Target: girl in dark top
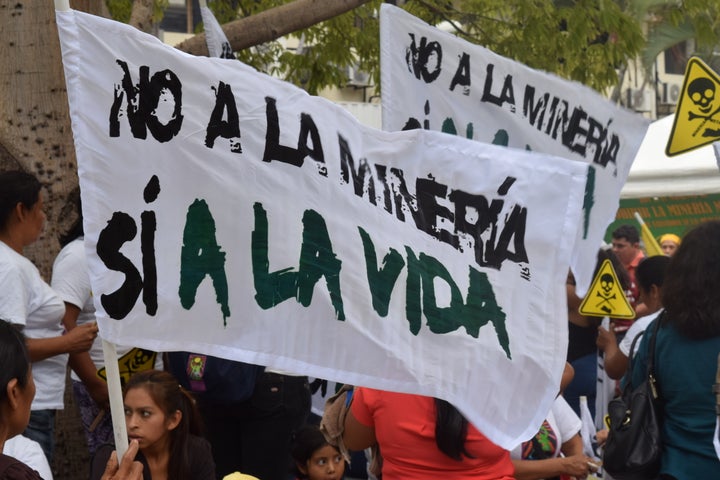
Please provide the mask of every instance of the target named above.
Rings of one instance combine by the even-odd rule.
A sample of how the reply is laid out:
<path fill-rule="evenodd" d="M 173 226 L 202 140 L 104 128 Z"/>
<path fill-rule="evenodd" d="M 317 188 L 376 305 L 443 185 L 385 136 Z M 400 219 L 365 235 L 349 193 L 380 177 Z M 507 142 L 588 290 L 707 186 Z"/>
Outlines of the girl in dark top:
<path fill-rule="evenodd" d="M 149 370 L 134 374 L 127 383 L 124 390 L 124 403 L 128 440 L 138 442 L 140 451 L 137 458 L 144 466 L 143 480 L 215 480 L 215 465 L 212 457 L 210 444 L 201 436 L 201 423 L 194 400 L 189 393 L 179 385 L 177 379 L 167 371 Z M 93 462 L 93 470 L 97 470 L 97 465 L 105 462 L 111 448 L 105 445 L 96 452 Z M 97 475 L 91 474 L 91 479 L 96 479 Z"/>

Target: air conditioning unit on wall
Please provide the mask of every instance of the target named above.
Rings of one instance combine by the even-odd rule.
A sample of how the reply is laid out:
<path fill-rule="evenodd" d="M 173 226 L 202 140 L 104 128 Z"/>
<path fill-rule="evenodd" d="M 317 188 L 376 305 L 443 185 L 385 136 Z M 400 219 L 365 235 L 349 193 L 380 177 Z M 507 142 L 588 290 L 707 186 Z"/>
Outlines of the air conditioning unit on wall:
<path fill-rule="evenodd" d="M 655 93 L 651 88 L 644 88 L 642 89 L 628 89 L 627 94 L 627 104 L 630 109 L 640 112 L 648 112 L 653 111 L 653 101 Z"/>
<path fill-rule="evenodd" d="M 682 78 L 678 80 L 668 81 L 662 84 L 662 97 L 663 103 L 676 105 L 678 102 L 682 93 L 683 80 Z"/>
<path fill-rule="evenodd" d="M 346 71 L 348 80 L 347 83 L 348 86 L 359 87 L 366 87 L 370 86 L 370 77 L 369 73 L 360 70 L 354 65 L 347 67 Z"/>

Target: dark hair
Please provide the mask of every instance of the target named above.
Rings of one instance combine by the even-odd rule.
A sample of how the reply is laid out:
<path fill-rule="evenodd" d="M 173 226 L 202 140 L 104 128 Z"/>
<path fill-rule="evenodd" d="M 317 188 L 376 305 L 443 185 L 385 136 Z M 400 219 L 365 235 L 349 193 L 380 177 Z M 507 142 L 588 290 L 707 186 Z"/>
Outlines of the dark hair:
<path fill-rule="evenodd" d="M 598 252 L 596 265 L 593 274 L 593 278 L 596 278 L 605 259 L 610 260 L 619 282 L 622 289 L 625 291 L 629 290 L 631 286 L 630 276 L 626 268 L 622 264 L 616 254 L 610 249 L 601 248 Z"/>
<path fill-rule="evenodd" d="M 74 214 L 78 216 L 67 231 L 59 237 L 59 242 L 62 248 L 74 240 L 84 235 L 82 209 L 80 191 L 79 186 L 73 189 L 68 195 L 67 200 L 60 213 L 61 218 L 65 218 Z"/>
<path fill-rule="evenodd" d="M 25 341 L 24 336 L 18 328 L 5 320 L 0 319 L 0 365 L 3 365 L 0 369 L 0 404 L 6 400 L 7 394 L 7 385 L 11 380 L 16 378 L 19 385 L 23 388 L 27 385 L 29 378 L 30 364 L 30 360 Z"/>
<path fill-rule="evenodd" d="M 435 398 L 436 416 L 435 438 L 439 450 L 454 460 L 461 461 L 463 456 L 474 458 L 465 448 L 465 444 L 468 428 L 468 421 L 454 406 L 447 401 Z"/>
<path fill-rule="evenodd" d="M 612 238 L 617 239 L 625 238 L 629 242 L 632 244 L 639 243 L 639 233 L 637 229 L 634 225 L 628 224 L 623 224 L 616 228 L 612 233 Z"/>
<path fill-rule="evenodd" d="M 649 292 L 654 284 L 659 287 L 663 286 L 665 275 L 670 258 L 664 255 L 654 255 L 656 256 L 647 257 L 640 261 L 636 269 L 635 274 L 638 285 L 643 291 Z"/>
<path fill-rule="evenodd" d="M 708 221 L 697 226 L 685 235 L 675 254 L 670 258 L 662 293 L 662 299 L 666 312 L 666 321 L 672 324 L 681 334 L 693 339 L 702 339 L 720 335 L 720 271 L 720 221 Z"/>
<path fill-rule="evenodd" d="M 38 202 L 41 188 L 41 185 L 38 179 L 32 174 L 21 171 L 7 171 L 5 172 L 0 172 L 0 231 L 5 228 L 12 212 L 18 203 L 21 203 L 25 208 L 30 209 Z"/>
<path fill-rule="evenodd" d="M 309 424 L 301 427 L 293 433 L 291 441 L 291 455 L 293 459 L 293 472 L 297 478 L 302 479 L 308 478 L 306 473 L 301 471 L 298 465 L 306 465 L 316 451 L 321 448 L 328 445 L 336 447 L 329 443 L 317 425 Z"/>
<path fill-rule="evenodd" d="M 134 374 L 125 385 L 125 393 L 132 389 L 139 388 L 144 388 L 155 402 L 164 412 L 168 416 L 179 410 L 182 415 L 180 422 L 177 427 L 170 432 L 170 456 L 168 466 L 168 477 L 177 480 L 192 480 L 190 471 L 188 446 L 190 435 L 202 435 L 202 425 L 195 401 L 189 393 L 180 386 L 176 378 L 168 372 L 157 370 L 149 370 Z"/>

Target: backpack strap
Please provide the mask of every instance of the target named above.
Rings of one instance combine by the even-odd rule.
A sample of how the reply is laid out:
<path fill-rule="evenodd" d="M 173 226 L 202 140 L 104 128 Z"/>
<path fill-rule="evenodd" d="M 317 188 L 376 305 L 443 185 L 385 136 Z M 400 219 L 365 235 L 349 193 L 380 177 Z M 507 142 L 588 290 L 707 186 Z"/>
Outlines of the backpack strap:
<path fill-rule="evenodd" d="M 654 374 L 655 352 L 655 347 L 657 335 L 662 320 L 666 312 L 663 311 L 654 321 L 652 335 L 649 341 L 647 364 L 647 372 L 654 398 L 655 399 L 659 398 L 659 394 L 657 388 L 657 381 Z M 628 375 L 626 375 L 627 380 L 622 391 L 632 391 L 632 374 L 635 358 L 635 349 L 636 345 L 640 340 L 647 330 L 644 330 L 636 335 L 631 344 L 629 355 Z"/>
<path fill-rule="evenodd" d="M 655 349 L 656 341 L 660 326 L 665 317 L 665 310 L 655 319 L 655 321 L 652 338 L 651 336 L 648 350 L 647 371 L 650 386 L 654 400 L 659 400 L 659 392 L 654 370 L 655 356 Z"/>
<path fill-rule="evenodd" d="M 720 418 L 720 355 L 718 355 L 718 365 L 716 373 L 716 382 L 713 386 L 713 391 L 716 397 L 716 413 Z"/>

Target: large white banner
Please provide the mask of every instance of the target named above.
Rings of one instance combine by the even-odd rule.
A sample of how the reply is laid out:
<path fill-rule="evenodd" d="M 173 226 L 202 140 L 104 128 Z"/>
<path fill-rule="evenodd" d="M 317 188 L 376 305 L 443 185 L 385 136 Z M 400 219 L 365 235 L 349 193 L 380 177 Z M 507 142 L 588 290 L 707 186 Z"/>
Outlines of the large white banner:
<path fill-rule="evenodd" d="M 87 248 L 101 336 L 113 342 L 163 351 L 187 350 L 249 362 L 346 383 L 441 397 L 455 404 L 496 443 L 509 448 L 535 433 L 555 397 L 567 343 L 563 288 L 581 210 L 588 165 L 550 156 L 493 146 L 424 130 L 390 133 L 364 127 L 342 108 L 232 60 L 189 56 L 129 26 L 70 10 L 57 13 L 82 193 Z"/>
<path fill-rule="evenodd" d="M 619 203 L 619 196 L 649 123 L 642 117 L 620 108 L 589 88 L 553 75 L 535 70 L 433 27 L 397 7 L 383 3 L 381 7 L 381 76 L 383 111 L 383 129 L 389 131 L 417 128 L 440 131 L 484 142 L 547 153 L 591 164 L 586 194 L 583 200 L 583 220 L 577 233 L 577 241 L 572 262 L 579 294 L 584 294 L 591 282 L 597 254 L 608 226 L 614 219 Z"/>

